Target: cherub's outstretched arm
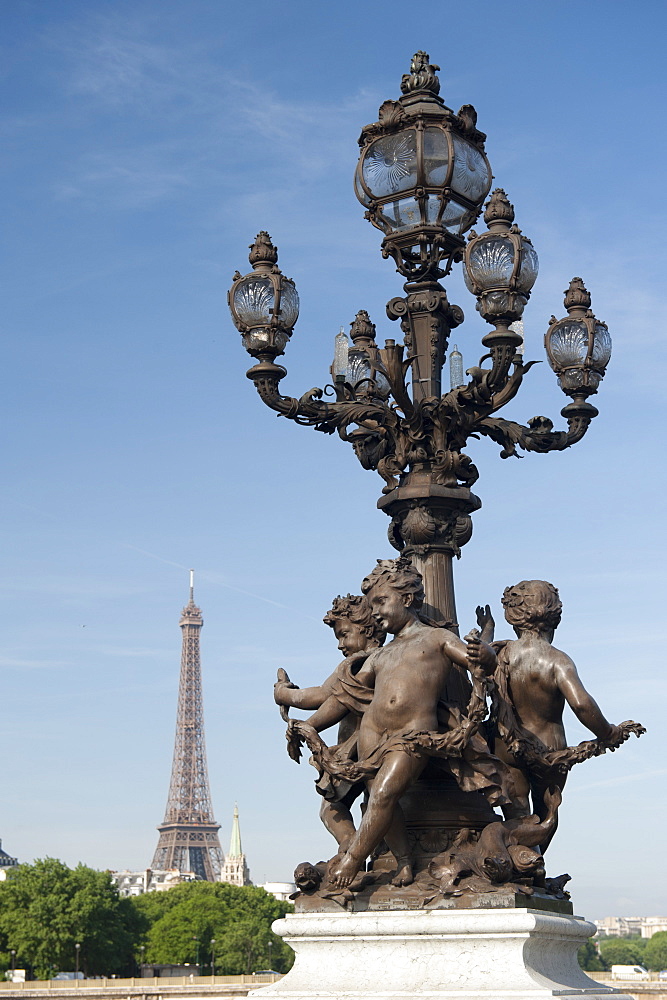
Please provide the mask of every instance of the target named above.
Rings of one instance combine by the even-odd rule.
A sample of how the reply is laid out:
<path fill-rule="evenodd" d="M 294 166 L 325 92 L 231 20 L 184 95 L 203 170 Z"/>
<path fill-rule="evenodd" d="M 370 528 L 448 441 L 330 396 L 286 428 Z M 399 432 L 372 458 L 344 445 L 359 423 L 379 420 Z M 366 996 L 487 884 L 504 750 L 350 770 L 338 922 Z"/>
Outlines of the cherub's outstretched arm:
<path fill-rule="evenodd" d="M 609 739 L 614 733 L 617 728 L 607 721 L 596 702 L 583 686 L 574 663 L 566 654 L 561 653 L 556 665 L 555 675 L 559 689 L 580 722 L 584 725 L 600 739 Z"/>
<path fill-rule="evenodd" d="M 331 693 L 315 713 L 305 722 L 319 732 L 330 727 L 341 721 L 350 711 L 350 707 L 345 705 L 336 697 L 335 693 Z M 368 659 L 356 675 L 357 680 L 367 688 L 374 688 L 375 676 L 371 658 L 370 663 Z M 330 689 L 335 692 L 336 686 L 333 682 Z"/>
<path fill-rule="evenodd" d="M 313 715 L 304 721 L 307 725 L 311 726 L 318 732 L 325 730 L 339 722 L 347 715 L 349 711 L 348 707 L 344 705 L 334 696 L 329 696 Z"/>
<path fill-rule="evenodd" d="M 274 699 L 277 704 L 290 707 L 307 710 L 319 709 L 331 694 L 336 676 L 336 671 L 319 686 L 301 689 L 287 681 L 279 680 L 274 686 Z"/>

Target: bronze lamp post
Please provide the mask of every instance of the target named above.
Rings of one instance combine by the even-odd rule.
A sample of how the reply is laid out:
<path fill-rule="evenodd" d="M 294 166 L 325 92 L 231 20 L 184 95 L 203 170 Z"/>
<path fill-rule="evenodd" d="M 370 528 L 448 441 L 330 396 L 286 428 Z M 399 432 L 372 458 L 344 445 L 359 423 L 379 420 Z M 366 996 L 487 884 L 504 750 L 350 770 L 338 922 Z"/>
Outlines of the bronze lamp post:
<path fill-rule="evenodd" d="M 392 257 L 406 281 L 404 295 L 389 300 L 387 317 L 399 321 L 404 340 L 387 339 L 382 348 L 375 343 L 375 326 L 363 309 L 351 325 L 351 346 L 342 332 L 337 337 L 330 389 L 311 389 L 298 399 L 280 394 L 279 384 L 288 372 L 275 361 L 284 351 L 299 313 L 295 286 L 278 269 L 277 251 L 264 231 L 251 247 L 252 273 L 243 277 L 237 272 L 229 296 L 232 317 L 255 364 L 247 373 L 267 406 L 300 424 L 349 440 L 363 468 L 377 470 L 385 483 L 378 505 L 390 518 L 390 543 L 414 562 L 424 578 L 427 614 L 456 629 L 452 560 L 472 535 L 471 515 L 482 503 L 471 491 L 479 472 L 463 450 L 470 436 L 486 435 L 501 445 L 501 458 L 517 454 L 516 448 L 539 452 L 562 450 L 579 441 L 598 412 L 586 399 L 596 392 L 612 352 L 608 329 L 590 312 L 590 297 L 580 278 L 574 278 L 564 296 L 568 316 L 558 321 L 553 316 L 545 340 L 548 358 L 564 393 L 573 400 L 561 411 L 568 429 L 556 431 L 548 417 L 535 417 L 524 426 L 495 415 L 515 396 L 534 361 L 523 363 L 521 335 L 515 330 L 538 274 L 538 259 L 531 242 L 514 224 L 514 210 L 502 188 L 492 191 L 484 215 L 487 231 L 479 235 L 472 230 L 490 190 L 492 177 L 474 107 L 465 104 L 456 115 L 440 98 L 437 70 L 425 52 L 418 52 L 401 84 L 402 97 L 382 104 L 378 121 L 362 129 L 354 186 L 369 221 L 383 232 L 382 255 Z M 468 371 L 468 382 L 443 393 L 441 381 L 451 331 L 463 322 L 463 310 L 450 303 L 439 280 L 462 260 L 466 286 L 475 297 L 479 313 L 492 329 L 482 339 L 485 355 Z"/>

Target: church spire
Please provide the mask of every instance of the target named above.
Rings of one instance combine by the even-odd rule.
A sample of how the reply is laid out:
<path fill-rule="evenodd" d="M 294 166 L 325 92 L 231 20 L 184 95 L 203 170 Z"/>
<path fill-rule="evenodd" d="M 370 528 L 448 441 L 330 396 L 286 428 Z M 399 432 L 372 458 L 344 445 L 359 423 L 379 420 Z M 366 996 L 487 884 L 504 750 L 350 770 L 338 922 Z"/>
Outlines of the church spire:
<path fill-rule="evenodd" d="M 230 843 L 230 848 L 228 854 L 229 858 L 235 858 L 240 857 L 243 853 L 241 844 L 241 840 L 239 820 L 239 813 L 237 804 L 235 804 L 233 816 L 232 833 Z"/>
<path fill-rule="evenodd" d="M 233 816 L 232 828 L 229 852 L 222 866 L 220 881 L 240 886 L 251 885 L 250 874 L 242 848 L 241 841 L 238 806 L 235 804 Z"/>

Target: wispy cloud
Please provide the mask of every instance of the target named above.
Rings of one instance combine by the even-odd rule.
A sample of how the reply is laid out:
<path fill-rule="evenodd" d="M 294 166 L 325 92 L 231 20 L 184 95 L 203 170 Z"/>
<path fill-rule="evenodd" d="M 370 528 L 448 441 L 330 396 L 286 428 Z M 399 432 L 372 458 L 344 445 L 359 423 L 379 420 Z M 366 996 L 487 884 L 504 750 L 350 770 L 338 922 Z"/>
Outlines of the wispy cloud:
<path fill-rule="evenodd" d="M 305 614 L 297 608 L 282 603 L 246 590 L 228 582 L 226 578 L 220 574 L 204 570 L 196 574 L 207 581 L 221 586 L 255 600 L 277 607 L 319 623 L 319 620 Z M 184 570 L 189 568 L 182 565 L 128 543 L 122 543 L 124 547 L 132 549 L 160 562 L 177 567 Z"/>
<path fill-rule="evenodd" d="M 20 658 L 0 656 L 0 668 L 22 670 L 49 670 L 51 669 L 58 670 L 71 665 L 68 661 L 55 659 Z"/>

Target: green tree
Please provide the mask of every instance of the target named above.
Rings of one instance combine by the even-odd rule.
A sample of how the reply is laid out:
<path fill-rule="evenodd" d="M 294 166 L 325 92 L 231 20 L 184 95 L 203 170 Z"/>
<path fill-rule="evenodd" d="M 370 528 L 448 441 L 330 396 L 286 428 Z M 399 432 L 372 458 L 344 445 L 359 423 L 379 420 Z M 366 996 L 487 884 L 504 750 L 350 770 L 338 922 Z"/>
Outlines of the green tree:
<path fill-rule="evenodd" d="M 121 899 L 108 872 L 97 871 L 80 864 L 73 870 L 57 859 L 47 858 L 17 867 L 0 886 L 0 949 L 7 959 L 10 948 L 16 949 L 16 966 L 26 968 L 39 979 L 50 978 L 55 972 L 75 969 L 76 955 L 75 943 L 80 943 L 80 970 L 90 975 L 133 972 L 135 940 L 145 931 L 146 920 L 129 899 Z"/>
<path fill-rule="evenodd" d="M 280 902 L 257 886 L 239 887 L 227 884 L 198 881 L 182 884 L 164 892 L 146 894 L 135 898 L 134 904 L 150 926 L 145 938 L 147 962 L 180 964 L 195 963 L 198 951 L 203 972 L 209 972 L 212 952 L 211 940 L 215 939 L 215 971 L 222 974 L 240 974 L 271 967 L 279 971 L 287 971 L 293 963 L 293 951 L 270 930 L 272 922 L 292 910 L 292 905 Z"/>
<path fill-rule="evenodd" d="M 595 971 L 608 971 L 609 966 L 599 953 L 594 943 L 589 939 L 578 951 L 578 958 L 580 967 L 586 971 L 592 972 Z"/>
<path fill-rule="evenodd" d="M 639 944 L 640 938 L 603 938 L 600 943 L 600 953 L 609 967 L 616 964 L 625 965 L 643 964 L 643 946 Z"/>
<path fill-rule="evenodd" d="M 667 968 L 667 932 L 663 931 L 654 934 L 651 938 L 647 940 L 643 957 L 643 964 L 649 969 L 655 971 L 660 971 Z"/>

